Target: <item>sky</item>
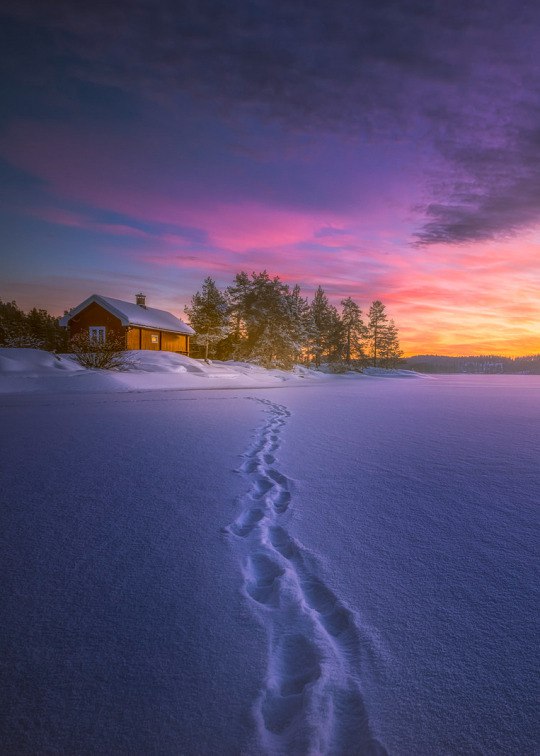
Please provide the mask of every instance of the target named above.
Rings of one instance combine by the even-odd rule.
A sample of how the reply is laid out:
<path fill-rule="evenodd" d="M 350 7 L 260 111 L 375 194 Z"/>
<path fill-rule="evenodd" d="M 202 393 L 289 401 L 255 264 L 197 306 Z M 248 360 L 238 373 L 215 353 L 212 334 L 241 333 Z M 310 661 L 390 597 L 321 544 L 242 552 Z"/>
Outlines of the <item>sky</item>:
<path fill-rule="evenodd" d="M 225 288 L 239 271 L 267 271 L 292 285 L 298 283 L 309 298 L 320 284 L 334 305 L 351 295 L 365 311 L 373 299 L 381 299 L 398 325 L 405 354 L 532 354 L 540 351 L 540 4 L 535 0 L 454 0 L 282 0 L 165 2 L 160 0 L 96 2 L 87 7 L 65 0 L 4 0 L 0 14 L 3 105 L 0 112 L 0 219 L 2 224 L 0 298 L 59 314 L 95 293 L 131 300 L 142 289 L 149 304 L 180 314 L 207 275 Z"/>

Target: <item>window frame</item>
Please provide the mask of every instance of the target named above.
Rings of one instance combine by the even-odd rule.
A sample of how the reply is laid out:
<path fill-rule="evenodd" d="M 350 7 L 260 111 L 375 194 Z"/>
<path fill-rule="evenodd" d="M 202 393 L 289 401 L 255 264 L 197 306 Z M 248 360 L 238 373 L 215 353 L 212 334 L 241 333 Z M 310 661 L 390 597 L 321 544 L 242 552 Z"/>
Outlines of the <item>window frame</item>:
<path fill-rule="evenodd" d="M 105 343 L 106 339 L 106 326 L 89 326 L 89 336 L 90 340 L 99 343 Z"/>

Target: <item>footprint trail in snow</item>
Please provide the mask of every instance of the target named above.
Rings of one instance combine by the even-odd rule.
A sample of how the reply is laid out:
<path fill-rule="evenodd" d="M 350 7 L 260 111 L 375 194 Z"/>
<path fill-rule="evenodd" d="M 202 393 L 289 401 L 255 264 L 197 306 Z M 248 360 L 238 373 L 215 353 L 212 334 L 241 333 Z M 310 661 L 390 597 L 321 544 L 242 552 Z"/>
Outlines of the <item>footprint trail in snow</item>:
<path fill-rule="evenodd" d="M 385 755 L 387 750 L 374 738 L 369 725 L 361 683 L 363 659 L 369 651 L 370 640 L 362 633 L 352 611 L 345 606 L 324 582 L 317 561 L 287 530 L 294 484 L 279 470 L 277 457 L 282 429 L 291 414 L 286 407 L 268 400 L 255 399 L 266 406 L 266 421 L 257 430 L 239 471 L 249 483 L 249 489 L 240 501 L 241 511 L 237 519 L 223 530 L 231 534 L 241 560 L 245 592 L 268 632 L 268 656 L 266 680 L 255 706 L 255 715 L 262 748 L 269 754 L 340 754 Z"/>

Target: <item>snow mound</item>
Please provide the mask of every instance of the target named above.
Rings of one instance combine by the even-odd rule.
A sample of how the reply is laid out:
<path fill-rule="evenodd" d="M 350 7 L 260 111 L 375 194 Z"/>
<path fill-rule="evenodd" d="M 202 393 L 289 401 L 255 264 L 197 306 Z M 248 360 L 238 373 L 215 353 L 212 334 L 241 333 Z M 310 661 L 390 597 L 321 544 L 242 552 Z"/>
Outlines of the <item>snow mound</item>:
<path fill-rule="evenodd" d="M 184 362 L 184 358 L 192 362 L 192 360 L 171 352 L 158 352 L 143 350 L 135 350 L 129 353 L 129 363 L 126 368 L 125 372 L 170 373 L 184 373 L 188 372 L 188 368 Z M 193 372 L 193 367 L 189 372 Z"/>
<path fill-rule="evenodd" d="M 0 348 L 0 374 L 9 374 L 16 373 L 26 375 L 35 375 L 62 372 L 76 372 L 84 369 L 72 358 L 66 355 L 62 356 L 56 355 L 43 350 L 31 348 Z"/>
<path fill-rule="evenodd" d="M 126 365 L 120 370 L 87 369 L 80 366 L 71 355 L 56 355 L 39 349 L 21 348 L 0 348 L 0 393 L 68 393 L 198 389 L 235 388 L 290 386 L 325 381 L 341 381 L 345 379 L 363 381 L 366 376 L 373 378 L 390 377 L 406 378 L 427 377 L 409 370 L 390 370 L 379 368 L 366 368 L 363 374 L 350 372 L 344 376 L 296 365 L 293 370 L 269 369 L 250 363 L 235 361 L 205 361 L 166 351 L 137 350 L 129 351 L 126 356 Z"/>
<path fill-rule="evenodd" d="M 124 372 L 176 373 L 189 373 L 210 378 L 237 378 L 239 374 L 223 363 L 214 363 L 210 361 L 197 360 L 177 353 L 162 351 L 134 350 L 129 352 L 129 364 Z"/>
<path fill-rule="evenodd" d="M 237 373 L 242 375 L 249 376 L 255 379 L 260 378 L 266 378 L 271 377 L 282 382 L 303 378 L 315 379 L 328 378 L 323 373 L 303 366 L 297 365 L 290 371 L 275 368 L 273 369 L 268 369 L 256 364 L 230 360 L 220 363 L 224 366 L 228 367 Z"/>

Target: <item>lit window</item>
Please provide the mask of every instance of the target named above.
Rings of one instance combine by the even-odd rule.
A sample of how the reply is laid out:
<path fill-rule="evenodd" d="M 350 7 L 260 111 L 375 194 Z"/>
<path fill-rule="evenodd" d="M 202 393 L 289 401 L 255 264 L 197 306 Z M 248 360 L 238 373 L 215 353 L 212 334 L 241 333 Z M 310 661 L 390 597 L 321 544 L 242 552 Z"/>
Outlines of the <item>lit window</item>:
<path fill-rule="evenodd" d="M 159 344 L 159 336 L 156 334 L 152 334 L 151 337 L 151 343 L 157 344 L 158 342 Z"/>

